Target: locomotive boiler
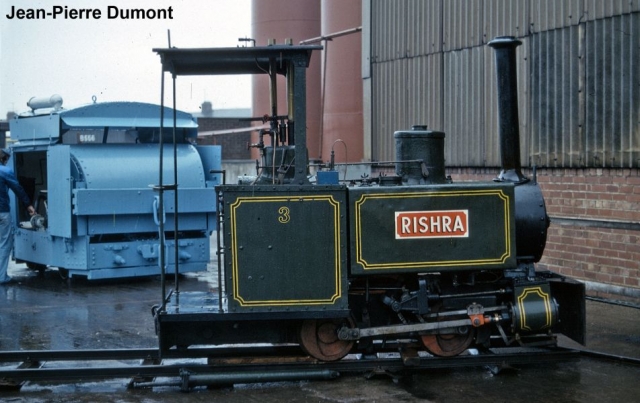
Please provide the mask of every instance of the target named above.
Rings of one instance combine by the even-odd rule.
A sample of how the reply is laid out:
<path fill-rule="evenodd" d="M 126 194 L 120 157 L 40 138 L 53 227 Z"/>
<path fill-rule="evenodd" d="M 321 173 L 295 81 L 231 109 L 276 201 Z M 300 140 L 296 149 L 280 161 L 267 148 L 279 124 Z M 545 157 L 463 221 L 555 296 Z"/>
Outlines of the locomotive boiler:
<path fill-rule="evenodd" d="M 173 112 L 166 108 L 164 121 L 159 120 L 162 111 L 158 105 L 134 102 L 95 103 L 72 109 L 62 109 L 62 98 L 56 95 L 49 98 L 32 98 L 28 104 L 32 111 L 18 115 L 10 121 L 12 162 L 16 175 L 34 202 L 38 214 L 30 219 L 22 207 L 13 202 L 13 221 L 18 224 L 15 231 L 14 258 L 34 269 L 57 267 L 62 276 L 81 276 L 91 280 L 96 279 L 159 275 L 160 238 L 159 221 L 173 234 L 164 242 L 166 251 L 178 249 L 176 254 L 168 253 L 169 257 L 177 256 L 180 273 L 205 270 L 210 259 L 209 236 L 215 229 L 215 186 L 221 183 L 219 175 L 209 173 L 211 169 L 220 170 L 220 146 L 196 146 L 197 124 L 190 114 L 176 111 L 175 119 L 169 119 Z M 169 190 L 163 195 L 162 204 L 156 189 L 159 179 L 158 147 L 165 149 L 163 158 L 167 163 L 163 173 L 167 181 L 175 180 L 170 161 L 175 159 L 178 167 L 189 174 L 180 177 L 180 194 L 177 200 Z M 177 212 L 180 217 L 180 227 L 175 229 L 173 217 Z M 169 143 L 176 137 L 175 155 Z M 174 268 L 175 259 L 171 258 L 165 264 Z"/>
<path fill-rule="evenodd" d="M 192 346 L 251 343 L 293 343 L 319 361 L 334 361 L 350 353 L 374 353 L 391 341 L 407 346 L 418 345 L 435 356 L 456 356 L 471 347 L 555 345 L 558 332 L 584 343 L 584 285 L 550 272 L 536 271 L 535 264 L 543 254 L 549 222 L 542 193 L 534 178 L 524 177 L 520 164 L 515 81 L 515 48 L 520 42 L 512 38 L 497 38 L 489 44 L 495 48 L 498 74 L 502 171 L 493 183 L 454 182 L 445 174 L 444 151 L 445 134 L 419 126 L 395 132 L 396 151 L 395 172 L 344 184 L 327 171 L 310 176 L 305 133 L 305 72 L 311 53 L 322 47 L 282 45 L 246 48 L 192 49 L 154 49 L 161 57 L 163 71 L 176 76 L 184 74 L 269 74 L 273 93 L 277 74 L 286 76 L 288 110 L 280 116 L 273 101 L 264 118 L 271 128 L 260 130 L 260 170 L 252 181 L 217 186 L 222 240 L 218 290 L 213 292 L 170 292 L 154 310 L 161 353 L 167 356 Z"/>

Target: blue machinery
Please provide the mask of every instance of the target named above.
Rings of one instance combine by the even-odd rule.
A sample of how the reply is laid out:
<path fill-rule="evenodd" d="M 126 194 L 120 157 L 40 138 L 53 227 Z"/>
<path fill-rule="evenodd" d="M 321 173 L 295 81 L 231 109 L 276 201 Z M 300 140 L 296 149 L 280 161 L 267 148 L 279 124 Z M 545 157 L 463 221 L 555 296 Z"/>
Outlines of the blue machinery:
<path fill-rule="evenodd" d="M 174 273 L 177 258 L 179 273 L 205 270 L 210 258 L 209 236 L 216 228 L 216 200 L 214 186 L 221 184 L 221 175 L 210 172 L 220 170 L 221 155 L 219 146 L 196 146 L 197 124 L 191 115 L 156 105 L 130 102 L 97 103 L 69 110 L 60 109 L 61 99 L 54 97 L 46 100 L 32 99 L 28 104 L 33 110 L 10 121 L 13 168 L 26 191 L 32 198 L 38 214 L 30 219 L 25 209 L 12 201 L 13 220 L 16 224 L 14 258 L 34 269 L 43 269 L 47 266 L 57 267 L 63 275 L 82 276 L 92 279 L 157 275 L 165 271 Z M 179 224 L 175 214 L 177 205 Z"/>

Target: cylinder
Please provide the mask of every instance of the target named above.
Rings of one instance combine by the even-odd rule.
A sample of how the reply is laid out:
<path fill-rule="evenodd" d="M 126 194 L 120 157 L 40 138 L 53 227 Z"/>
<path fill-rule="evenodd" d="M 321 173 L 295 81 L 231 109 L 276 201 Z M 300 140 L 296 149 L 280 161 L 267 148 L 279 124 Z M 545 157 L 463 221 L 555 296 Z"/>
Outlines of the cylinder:
<path fill-rule="evenodd" d="M 445 183 L 444 144 L 445 133 L 437 131 L 431 131 L 427 130 L 426 126 L 413 126 L 411 131 L 399 131 L 394 133 L 395 144 L 396 148 L 396 174 L 402 178 L 402 182 L 412 185 L 417 184 L 440 184 Z"/>
<path fill-rule="evenodd" d="M 518 111 L 516 57 L 516 49 L 522 42 L 513 37 L 497 37 L 487 44 L 495 50 L 499 123 L 499 133 L 501 153 L 501 172 L 495 181 L 507 181 L 517 183 L 524 183 L 528 181 L 521 171 L 519 126 Z"/>
<path fill-rule="evenodd" d="M 53 108 L 57 110 L 61 108 L 63 101 L 62 96 L 55 94 L 49 97 L 34 97 L 30 98 L 26 105 L 32 109 L 32 110 L 49 108 Z"/>
<path fill-rule="evenodd" d="M 539 283 L 541 284 L 518 285 L 514 287 L 514 303 L 511 307 L 512 315 L 512 331 L 519 333 L 531 333 L 548 332 L 552 327 L 556 325 L 558 317 L 558 307 L 550 292 L 550 287 L 548 283 Z"/>

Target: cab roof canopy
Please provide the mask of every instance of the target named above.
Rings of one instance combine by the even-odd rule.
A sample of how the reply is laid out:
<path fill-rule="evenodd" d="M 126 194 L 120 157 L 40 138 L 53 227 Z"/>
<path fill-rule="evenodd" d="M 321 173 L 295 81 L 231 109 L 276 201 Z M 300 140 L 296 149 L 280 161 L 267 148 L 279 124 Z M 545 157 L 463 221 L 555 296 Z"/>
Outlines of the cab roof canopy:
<path fill-rule="evenodd" d="M 194 48 L 190 49 L 172 48 L 156 48 L 152 50 L 160 55 L 164 71 L 177 75 L 214 75 L 237 74 L 269 74 L 271 61 L 275 61 L 276 74 L 286 75 L 288 67 L 293 64 L 297 67 L 307 68 L 313 50 L 321 50 L 323 46 L 313 45 L 302 45 L 298 46 L 286 45 L 275 45 L 263 47 L 208 48 Z"/>

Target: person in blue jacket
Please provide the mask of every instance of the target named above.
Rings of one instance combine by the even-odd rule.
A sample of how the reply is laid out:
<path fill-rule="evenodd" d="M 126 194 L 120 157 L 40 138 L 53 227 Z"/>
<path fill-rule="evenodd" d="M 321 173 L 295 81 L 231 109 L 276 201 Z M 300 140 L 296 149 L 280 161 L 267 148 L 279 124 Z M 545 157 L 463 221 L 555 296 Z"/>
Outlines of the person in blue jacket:
<path fill-rule="evenodd" d="M 30 199 L 18 181 L 13 171 L 7 164 L 11 156 L 9 151 L 5 149 L 0 149 L 0 284 L 7 284 L 13 282 L 12 278 L 8 276 L 7 270 L 14 242 L 12 221 L 10 211 L 10 206 L 9 189 L 13 191 L 18 198 L 26 207 L 30 215 L 34 215 L 35 211 Z"/>

